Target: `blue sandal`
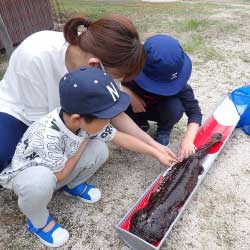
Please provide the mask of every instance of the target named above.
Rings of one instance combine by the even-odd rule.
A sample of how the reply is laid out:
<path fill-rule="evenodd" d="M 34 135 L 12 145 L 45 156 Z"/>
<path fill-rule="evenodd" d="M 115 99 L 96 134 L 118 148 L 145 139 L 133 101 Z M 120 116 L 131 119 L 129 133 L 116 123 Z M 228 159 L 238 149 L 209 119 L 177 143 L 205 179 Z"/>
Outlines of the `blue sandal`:
<path fill-rule="evenodd" d="M 55 224 L 51 229 L 50 231 L 46 232 L 42 231 L 53 219 L 50 215 L 45 226 L 41 228 L 35 228 L 32 223 L 30 219 L 27 220 L 27 230 L 32 233 L 36 235 L 43 244 L 48 247 L 59 247 L 66 243 L 68 241 L 69 237 L 69 232 L 65 229 L 60 226 L 60 224 L 56 223 Z"/>
<path fill-rule="evenodd" d="M 101 196 L 101 193 L 99 189 L 92 185 L 88 184 L 85 182 L 82 183 L 73 188 L 72 189 L 67 186 L 65 186 L 64 185 L 63 190 L 66 195 L 70 195 L 74 197 L 78 198 L 87 203 L 94 203 L 100 200 Z"/>

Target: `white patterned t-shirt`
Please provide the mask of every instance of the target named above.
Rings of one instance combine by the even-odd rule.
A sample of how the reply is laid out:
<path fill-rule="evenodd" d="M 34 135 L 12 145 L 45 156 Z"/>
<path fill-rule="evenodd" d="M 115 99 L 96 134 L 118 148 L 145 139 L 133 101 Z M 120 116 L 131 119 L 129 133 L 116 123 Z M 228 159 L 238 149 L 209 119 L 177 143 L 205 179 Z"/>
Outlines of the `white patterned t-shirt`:
<path fill-rule="evenodd" d="M 4 169 L 0 174 L 0 184 L 6 187 L 8 187 L 10 180 L 23 170 L 32 166 L 44 166 L 49 168 L 53 172 L 61 171 L 64 167 L 67 160 L 77 153 L 81 143 L 86 139 L 99 139 L 106 142 L 111 140 L 115 137 L 116 129 L 110 124 L 106 125 L 102 130 L 95 134 L 90 134 L 82 130 L 76 135 L 67 128 L 59 116 L 60 108 L 57 108 L 47 115 L 31 125 L 24 134 L 17 146 L 15 153 L 10 166 Z"/>

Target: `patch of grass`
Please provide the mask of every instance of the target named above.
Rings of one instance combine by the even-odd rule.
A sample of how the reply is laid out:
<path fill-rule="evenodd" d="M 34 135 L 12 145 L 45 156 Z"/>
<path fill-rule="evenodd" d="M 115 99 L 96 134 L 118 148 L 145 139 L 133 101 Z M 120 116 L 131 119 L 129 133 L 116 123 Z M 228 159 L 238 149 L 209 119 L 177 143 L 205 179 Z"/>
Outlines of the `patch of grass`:
<path fill-rule="evenodd" d="M 199 13 L 199 15 L 205 16 L 211 12 L 202 6 L 194 4 L 186 3 L 173 2 L 165 3 L 147 3 L 138 1 L 102 2 L 91 1 L 77 0 L 63 0 L 63 2 L 66 13 L 81 13 L 86 15 L 94 20 L 100 17 L 109 13 L 115 13 L 124 15 L 132 19 L 136 26 L 142 27 L 144 32 L 148 30 L 143 26 L 149 24 L 153 28 L 159 30 L 158 26 L 163 26 L 162 22 L 166 22 L 166 18 L 169 23 L 171 21 L 186 18 L 190 19 L 194 17 L 194 13 Z M 140 33 L 143 31 L 139 29 Z"/>
<path fill-rule="evenodd" d="M 8 59 L 6 54 L 0 54 L 0 64 L 7 62 Z"/>
<path fill-rule="evenodd" d="M 212 60 L 222 60 L 224 59 L 222 55 L 214 48 L 210 46 L 208 46 L 206 41 L 201 35 L 193 34 L 181 43 L 184 49 L 187 53 L 194 54 L 199 54 L 204 62 L 206 62 Z"/>
<path fill-rule="evenodd" d="M 217 59 L 222 59 L 222 57 L 218 51 L 212 47 L 209 48 L 207 40 L 210 34 L 222 32 L 224 25 L 226 33 L 231 33 L 231 23 L 230 25 L 224 22 L 218 22 L 214 20 L 210 20 L 209 17 L 214 14 L 214 11 L 224 7 L 224 5 L 217 4 L 188 2 L 148 3 L 137 1 L 122 1 L 116 2 L 112 1 L 102 2 L 78 0 L 63 0 L 64 6 L 67 13 L 73 13 L 75 12 L 84 14 L 95 20 L 106 14 L 113 13 L 121 14 L 131 19 L 142 37 L 146 38 L 154 34 L 161 33 L 168 34 L 181 40 L 184 48 L 187 53 L 196 54 L 205 61 Z"/>
<path fill-rule="evenodd" d="M 199 19 L 195 18 L 187 21 L 178 22 L 176 26 L 177 31 L 181 32 L 185 32 L 197 30 L 209 26 L 209 21 L 206 19 Z"/>
<path fill-rule="evenodd" d="M 212 2 L 201 1 L 197 2 L 189 2 L 189 4 L 195 6 L 197 8 L 206 9 L 207 11 L 212 10 L 210 11 L 214 12 L 214 10 L 223 9 L 231 9 L 235 7 L 231 6 L 229 6 L 231 5 L 226 3 L 220 2 Z M 250 0 L 246 0 L 248 1 Z"/>
<path fill-rule="evenodd" d="M 222 54 L 220 53 L 219 52 L 219 51 L 212 47 L 206 47 L 206 48 L 204 52 L 204 61 L 216 60 L 220 61 L 224 60 L 224 58 Z"/>
<path fill-rule="evenodd" d="M 183 49 L 187 52 L 189 53 L 193 53 L 195 51 L 200 50 L 204 48 L 205 48 L 205 41 L 202 37 L 201 35 L 192 34 L 190 37 L 182 42 Z"/>
<path fill-rule="evenodd" d="M 89 17 L 90 19 L 95 20 L 99 18 L 104 15 L 111 13 L 123 14 L 124 16 L 130 15 L 135 12 L 138 8 L 137 4 L 133 2 L 125 3 L 120 2 L 116 3 L 109 2 L 103 3 L 105 2 L 99 2 L 97 3 L 93 1 L 71 0 L 63 0 L 63 2 L 65 10 L 69 15 L 73 13 L 77 13 L 82 14 Z"/>
<path fill-rule="evenodd" d="M 250 57 L 242 56 L 240 56 L 240 59 L 245 63 L 250 63 Z"/>
<path fill-rule="evenodd" d="M 240 26 L 239 24 L 229 23 L 231 22 L 220 21 L 222 22 L 216 22 L 216 25 L 214 25 L 213 29 L 219 33 L 222 34 L 226 35 L 230 35 L 237 32 L 239 30 Z"/>
<path fill-rule="evenodd" d="M 3 78 L 4 72 L 2 71 L 0 71 L 0 80 Z"/>

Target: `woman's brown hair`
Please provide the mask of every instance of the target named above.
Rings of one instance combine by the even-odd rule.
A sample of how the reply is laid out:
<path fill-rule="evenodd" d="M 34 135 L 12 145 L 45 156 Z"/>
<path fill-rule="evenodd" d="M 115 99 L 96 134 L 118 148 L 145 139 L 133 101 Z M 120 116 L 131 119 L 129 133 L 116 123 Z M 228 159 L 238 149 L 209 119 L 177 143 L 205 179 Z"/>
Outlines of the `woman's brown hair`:
<path fill-rule="evenodd" d="M 117 69 L 122 76 L 131 79 L 137 75 L 143 68 L 146 56 L 143 46 L 140 41 L 138 33 L 132 22 L 128 18 L 118 15 L 111 15 L 100 18 L 99 20 L 92 22 L 89 19 L 81 17 L 76 17 L 69 20 L 64 27 L 64 34 L 66 41 L 73 45 L 79 46 L 82 50 L 90 53 L 99 58 L 104 66 Z M 87 29 L 79 35 L 79 26 L 83 26 Z"/>

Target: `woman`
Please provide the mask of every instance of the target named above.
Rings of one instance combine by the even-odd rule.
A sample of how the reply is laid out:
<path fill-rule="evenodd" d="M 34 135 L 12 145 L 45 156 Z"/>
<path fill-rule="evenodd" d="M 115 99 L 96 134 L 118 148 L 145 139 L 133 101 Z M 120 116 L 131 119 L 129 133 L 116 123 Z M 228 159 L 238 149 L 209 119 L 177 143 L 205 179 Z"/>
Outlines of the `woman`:
<path fill-rule="evenodd" d="M 62 76 L 82 66 L 104 67 L 107 72 L 115 79 L 133 78 L 142 70 L 145 60 L 145 53 L 137 32 L 131 21 L 125 17 L 117 15 L 111 15 L 92 22 L 87 19 L 81 17 L 72 19 L 67 22 L 64 28 L 64 33 L 52 31 L 43 31 L 33 34 L 21 43 L 11 56 L 8 67 L 3 79 L 0 84 L 0 172 L 11 162 L 17 143 L 29 125 L 52 110 L 59 105 L 59 99 L 58 82 Z M 112 124 L 120 131 L 133 135 L 158 149 L 166 152 L 169 156 L 170 163 L 176 160 L 172 152 L 155 141 L 138 127 L 124 112 L 112 120 Z M 78 29 L 83 26 L 87 29 L 81 33 Z"/>

